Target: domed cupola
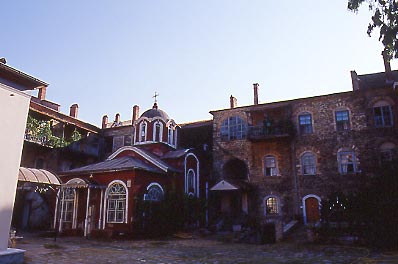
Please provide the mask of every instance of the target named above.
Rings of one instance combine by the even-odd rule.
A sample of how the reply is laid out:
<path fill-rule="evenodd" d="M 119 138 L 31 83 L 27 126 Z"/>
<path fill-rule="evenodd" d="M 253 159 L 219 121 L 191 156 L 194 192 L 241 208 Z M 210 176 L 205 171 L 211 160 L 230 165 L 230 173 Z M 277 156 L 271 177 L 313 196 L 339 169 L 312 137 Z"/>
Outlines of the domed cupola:
<path fill-rule="evenodd" d="M 166 144 L 174 148 L 178 147 L 177 146 L 177 125 L 174 120 L 169 118 L 168 114 L 164 111 L 158 108 L 157 102 L 155 102 L 152 108 L 146 111 L 133 123 L 134 129 L 134 145 L 141 145 L 146 144 L 161 143 Z"/>
<path fill-rule="evenodd" d="M 152 108 L 144 112 L 141 116 L 142 117 L 151 118 L 160 117 L 165 120 L 168 120 L 169 118 L 168 114 L 162 110 L 159 109 L 157 103 L 155 102 Z"/>

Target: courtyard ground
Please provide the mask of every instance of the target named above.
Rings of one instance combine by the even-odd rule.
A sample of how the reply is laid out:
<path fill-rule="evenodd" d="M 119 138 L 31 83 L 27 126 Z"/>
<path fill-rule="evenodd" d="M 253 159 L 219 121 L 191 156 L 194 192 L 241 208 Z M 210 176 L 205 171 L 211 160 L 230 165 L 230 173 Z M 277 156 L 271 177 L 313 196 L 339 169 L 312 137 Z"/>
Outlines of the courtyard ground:
<path fill-rule="evenodd" d="M 53 238 L 48 238 L 32 234 L 24 234 L 24 238 L 17 242 L 16 248 L 25 249 L 25 263 L 58 263 L 92 263 L 96 264 L 109 263 L 398 263 L 398 252 L 378 252 L 362 247 L 335 245 L 319 245 L 308 243 L 304 241 L 286 241 L 275 244 L 261 245 L 254 245 L 235 243 L 231 242 L 229 235 L 202 237 L 186 235 L 182 238 L 177 238 L 142 240 L 117 240 L 102 241 L 77 237 L 60 237 L 55 243 Z"/>

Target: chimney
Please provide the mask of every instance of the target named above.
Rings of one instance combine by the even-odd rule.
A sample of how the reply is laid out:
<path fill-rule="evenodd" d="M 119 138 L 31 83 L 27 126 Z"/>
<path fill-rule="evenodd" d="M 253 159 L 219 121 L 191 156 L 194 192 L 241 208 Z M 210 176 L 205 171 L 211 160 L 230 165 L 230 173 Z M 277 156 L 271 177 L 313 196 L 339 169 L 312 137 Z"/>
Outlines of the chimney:
<path fill-rule="evenodd" d="M 231 109 L 237 107 L 237 99 L 231 95 L 230 98 L 230 107 Z"/>
<path fill-rule="evenodd" d="M 391 80 L 392 79 L 391 76 L 391 71 L 390 58 L 389 58 L 386 50 L 383 50 L 382 54 L 384 63 L 386 78 L 387 80 Z"/>
<path fill-rule="evenodd" d="M 78 104 L 74 104 L 72 106 L 71 104 L 70 110 L 70 114 L 68 114 L 72 117 L 77 118 L 78 112 Z"/>
<path fill-rule="evenodd" d="M 108 116 L 106 115 L 104 115 L 102 119 L 102 129 L 106 128 L 108 121 Z"/>
<path fill-rule="evenodd" d="M 132 123 L 133 124 L 135 120 L 137 120 L 139 117 L 139 107 L 138 105 L 134 105 L 133 108 Z"/>
<path fill-rule="evenodd" d="M 115 116 L 115 121 L 113 121 L 117 124 L 121 123 L 120 122 L 120 115 L 118 112 Z"/>
<path fill-rule="evenodd" d="M 40 100 L 45 100 L 46 94 L 46 88 L 48 87 L 44 86 L 40 86 L 42 87 L 39 87 L 38 98 Z"/>
<path fill-rule="evenodd" d="M 258 105 L 258 89 L 259 85 L 258 83 L 254 83 L 253 85 L 254 91 L 254 105 Z"/>
<path fill-rule="evenodd" d="M 350 71 L 351 74 L 352 84 L 353 91 L 358 90 L 360 89 L 358 76 L 355 70 L 354 71 Z"/>

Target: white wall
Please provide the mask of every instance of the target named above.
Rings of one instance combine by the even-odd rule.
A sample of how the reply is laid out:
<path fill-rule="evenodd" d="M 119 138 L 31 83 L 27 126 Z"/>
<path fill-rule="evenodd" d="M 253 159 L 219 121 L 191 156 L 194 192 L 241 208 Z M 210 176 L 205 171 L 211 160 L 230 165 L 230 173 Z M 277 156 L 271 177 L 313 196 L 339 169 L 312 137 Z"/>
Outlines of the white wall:
<path fill-rule="evenodd" d="M 23 93 L 13 88 L 0 84 L 0 112 L 1 116 L 0 137 L 0 252 L 6 250 L 8 246 L 8 242 L 13 206 L 15 198 L 19 166 L 20 164 L 26 120 L 29 108 L 30 96 Z"/>

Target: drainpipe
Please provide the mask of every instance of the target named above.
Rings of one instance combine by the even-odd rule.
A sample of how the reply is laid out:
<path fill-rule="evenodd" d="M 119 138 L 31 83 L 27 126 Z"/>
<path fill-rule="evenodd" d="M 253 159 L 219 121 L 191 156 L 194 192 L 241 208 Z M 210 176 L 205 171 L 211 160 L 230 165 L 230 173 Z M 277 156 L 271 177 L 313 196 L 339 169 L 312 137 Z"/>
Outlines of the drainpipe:
<path fill-rule="evenodd" d="M 295 143 L 294 138 L 291 143 L 291 152 L 292 158 L 291 156 L 292 164 L 292 173 L 294 181 L 293 183 L 294 185 L 294 195 L 293 199 L 294 209 L 294 214 L 298 215 L 299 201 L 298 182 L 297 173 L 296 162 Z"/>

